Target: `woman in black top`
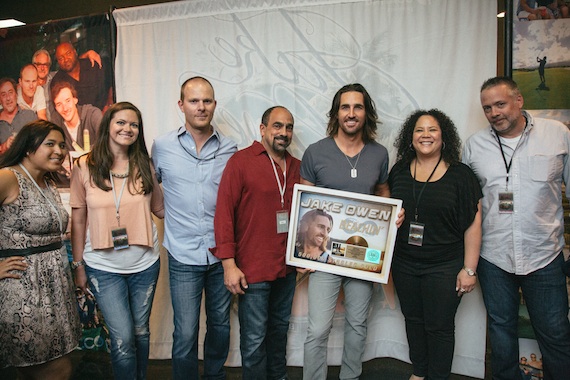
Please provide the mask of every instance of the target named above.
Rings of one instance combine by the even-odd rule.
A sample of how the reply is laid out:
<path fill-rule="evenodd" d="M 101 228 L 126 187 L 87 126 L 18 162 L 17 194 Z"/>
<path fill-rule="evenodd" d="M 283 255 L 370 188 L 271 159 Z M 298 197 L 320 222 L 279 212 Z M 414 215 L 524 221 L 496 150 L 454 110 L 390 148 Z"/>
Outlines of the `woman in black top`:
<path fill-rule="evenodd" d="M 450 374 L 454 348 L 454 319 L 462 295 L 472 291 L 476 283 L 476 274 L 481 242 L 481 214 L 479 200 L 483 197 L 478 180 L 470 168 L 460 162 L 461 143 L 453 122 L 441 110 L 417 110 L 405 121 L 395 144 L 398 150 L 398 159 L 389 176 L 391 196 L 403 200 L 403 206 L 406 210 L 405 221 L 398 231 L 392 269 L 393 278 L 405 319 L 410 356 L 414 371 L 409 380 L 431 379 L 447 379 Z"/>

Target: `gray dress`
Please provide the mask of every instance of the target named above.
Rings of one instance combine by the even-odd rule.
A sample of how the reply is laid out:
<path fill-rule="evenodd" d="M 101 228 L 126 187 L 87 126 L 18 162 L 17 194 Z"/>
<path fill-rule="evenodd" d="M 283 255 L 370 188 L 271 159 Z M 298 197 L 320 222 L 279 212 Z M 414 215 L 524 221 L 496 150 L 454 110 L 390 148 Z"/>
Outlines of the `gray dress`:
<path fill-rule="evenodd" d="M 61 249 L 47 251 L 26 256 L 27 268 L 20 279 L 0 279 L 0 367 L 15 366 L 29 366 L 43 363 L 61 357 L 77 347 L 81 333 L 72 278 L 64 245 Z M 50 204 L 38 190 L 28 177 L 12 169 L 17 177 L 20 193 L 15 201 L 0 207 L 0 249 L 18 249 L 48 245 L 61 239 L 59 218 Z M 58 209 L 65 231 L 68 221 L 68 215 L 55 188 L 52 186 L 42 191 Z"/>

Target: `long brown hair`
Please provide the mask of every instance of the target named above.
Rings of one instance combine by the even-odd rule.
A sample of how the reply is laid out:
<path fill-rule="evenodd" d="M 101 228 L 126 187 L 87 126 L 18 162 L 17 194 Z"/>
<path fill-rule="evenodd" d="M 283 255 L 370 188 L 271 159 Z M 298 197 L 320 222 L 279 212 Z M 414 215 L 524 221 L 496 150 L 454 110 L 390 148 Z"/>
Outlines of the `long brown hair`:
<path fill-rule="evenodd" d="M 340 107 L 341 95 L 347 92 L 358 92 L 363 95 L 366 118 L 362 131 L 362 138 L 364 143 L 368 143 L 375 140 L 379 121 L 374 102 L 367 91 L 364 86 L 358 83 L 354 83 L 352 84 L 347 84 L 337 91 L 333 99 L 331 108 L 328 114 L 329 120 L 327 127 L 327 136 L 332 137 L 338 134 L 339 125 L 338 114 Z"/>
<path fill-rule="evenodd" d="M 129 168 L 128 187 L 131 194 L 150 194 L 153 190 L 153 181 L 151 169 L 150 158 L 145 144 L 143 122 L 140 110 L 130 102 L 120 102 L 114 104 L 106 110 L 102 118 L 97 135 L 96 140 L 90 153 L 87 154 L 86 160 L 91 177 L 96 186 L 105 191 L 108 191 L 112 189 L 109 183 L 109 174 L 114 162 L 114 157 L 109 147 L 110 127 L 111 120 L 117 112 L 124 110 L 131 110 L 135 112 L 139 120 L 139 134 L 137 140 L 128 148 L 129 164 Z M 137 181 L 142 180 L 142 188 L 137 188 Z"/>

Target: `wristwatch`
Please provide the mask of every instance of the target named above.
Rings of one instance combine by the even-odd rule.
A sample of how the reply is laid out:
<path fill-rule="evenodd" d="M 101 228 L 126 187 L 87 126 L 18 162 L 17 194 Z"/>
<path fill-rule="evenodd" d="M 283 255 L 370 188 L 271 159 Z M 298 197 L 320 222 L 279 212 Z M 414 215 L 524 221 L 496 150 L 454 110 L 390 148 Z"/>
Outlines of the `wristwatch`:
<path fill-rule="evenodd" d="M 469 268 L 468 268 L 464 266 L 462 269 L 466 271 L 469 276 L 477 276 L 477 274 L 473 269 Z"/>
<path fill-rule="evenodd" d="M 85 265 L 85 261 L 83 260 L 81 260 L 77 262 L 76 261 L 72 261 L 71 266 L 72 270 L 74 270 L 81 266 L 83 266 Z"/>

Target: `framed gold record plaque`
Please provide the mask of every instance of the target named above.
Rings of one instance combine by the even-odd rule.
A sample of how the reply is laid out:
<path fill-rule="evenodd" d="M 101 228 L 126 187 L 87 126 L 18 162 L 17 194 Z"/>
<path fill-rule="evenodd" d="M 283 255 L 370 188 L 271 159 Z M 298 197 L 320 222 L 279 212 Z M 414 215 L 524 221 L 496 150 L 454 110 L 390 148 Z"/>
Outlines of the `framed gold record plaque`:
<path fill-rule="evenodd" d="M 294 189 L 289 229 L 286 263 L 293 266 L 312 269 L 385 284 L 388 280 L 397 230 L 396 221 L 402 205 L 402 200 L 296 184 Z"/>

